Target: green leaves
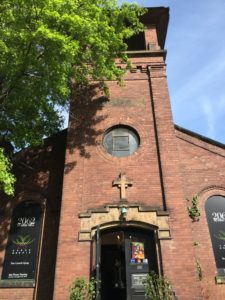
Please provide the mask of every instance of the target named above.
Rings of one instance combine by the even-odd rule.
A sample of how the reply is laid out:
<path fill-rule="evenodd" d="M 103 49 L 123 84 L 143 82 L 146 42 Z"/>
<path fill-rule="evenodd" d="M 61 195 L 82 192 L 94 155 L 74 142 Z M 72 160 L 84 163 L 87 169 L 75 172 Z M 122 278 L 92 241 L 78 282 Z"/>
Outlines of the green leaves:
<path fill-rule="evenodd" d="M 12 195 L 14 192 L 14 188 L 13 186 L 15 182 L 15 178 L 11 173 L 10 174 L 12 165 L 11 164 L 7 157 L 4 155 L 4 151 L 1 147 L 0 150 L 0 189 L 4 191 L 7 195 Z"/>
<path fill-rule="evenodd" d="M 169 281 L 164 277 L 155 273 L 154 271 L 151 271 L 147 276 L 145 283 L 145 293 L 147 297 L 147 299 L 156 300 L 171 300 L 175 299 L 173 289 L 172 291 L 172 287 Z"/>
<path fill-rule="evenodd" d="M 188 206 L 187 208 L 189 217 L 191 218 L 193 222 L 198 221 L 199 221 L 200 216 L 201 214 L 199 206 L 199 202 L 198 197 L 197 195 L 193 197 L 191 201 L 191 206 Z"/>
<path fill-rule="evenodd" d="M 96 292 L 95 291 L 96 280 L 93 279 L 95 278 L 91 278 L 90 281 L 88 281 L 84 278 L 77 278 L 73 283 L 70 289 L 70 300 L 90 300 L 95 299 Z"/>
<path fill-rule="evenodd" d="M 0 7 L 0 135 L 0 143 L 4 144 L 10 142 L 16 149 L 40 143 L 44 136 L 48 136 L 55 132 L 62 127 L 63 121 L 60 110 L 69 104 L 72 85 L 85 85 L 90 77 L 96 80 L 113 79 L 121 81 L 124 72 L 116 67 L 114 58 L 119 58 L 122 62 L 127 62 L 127 57 L 124 53 L 126 46 L 123 40 L 144 29 L 137 17 L 145 11 L 134 4 L 123 4 L 119 7 L 116 0 L 1 0 Z M 12 184 L 15 178 L 9 173 L 11 166 L 1 150 L 0 159 L 0 185 L 7 194 L 13 194 Z"/>
<path fill-rule="evenodd" d="M 0 54 L 1 58 L 0 65 L 0 133 L 5 139 L 11 142 L 17 147 L 21 148 L 29 144 L 35 144 L 41 140 L 43 135 L 48 136 L 62 126 L 62 119 L 57 108 L 64 106 L 69 102 L 71 87 L 71 77 L 76 84 L 85 84 L 90 76 L 95 80 L 112 79 L 121 80 L 124 72 L 117 68 L 114 61 L 116 57 L 126 62 L 127 58 L 123 52 L 127 49 L 124 40 L 143 29 L 142 24 L 137 20 L 144 10 L 133 4 L 124 4 L 118 6 L 117 1 L 111 0 L 45 0 L 2 0 L 0 6 Z"/>

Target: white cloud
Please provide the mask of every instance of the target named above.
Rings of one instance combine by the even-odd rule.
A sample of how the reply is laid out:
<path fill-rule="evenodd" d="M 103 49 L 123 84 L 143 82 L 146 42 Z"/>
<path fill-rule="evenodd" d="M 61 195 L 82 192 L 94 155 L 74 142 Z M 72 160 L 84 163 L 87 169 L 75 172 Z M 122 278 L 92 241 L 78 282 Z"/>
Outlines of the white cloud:
<path fill-rule="evenodd" d="M 213 107 L 212 103 L 210 102 L 206 99 L 206 100 L 202 102 L 202 107 L 204 115 L 205 114 L 207 126 L 207 136 L 208 136 L 214 139 L 216 138 L 215 133 L 215 128 L 216 116 Z"/>
<path fill-rule="evenodd" d="M 225 21 L 224 17 L 225 1 L 221 0 L 212 1 L 208 0 L 188 1 L 171 1 L 171 18 L 169 26 L 169 33 L 167 39 L 168 57 L 167 61 L 168 67 L 168 76 L 173 113 L 175 122 L 184 127 L 225 143 L 225 132 L 224 128 L 225 112 L 225 43 L 223 37 L 225 30 Z"/>

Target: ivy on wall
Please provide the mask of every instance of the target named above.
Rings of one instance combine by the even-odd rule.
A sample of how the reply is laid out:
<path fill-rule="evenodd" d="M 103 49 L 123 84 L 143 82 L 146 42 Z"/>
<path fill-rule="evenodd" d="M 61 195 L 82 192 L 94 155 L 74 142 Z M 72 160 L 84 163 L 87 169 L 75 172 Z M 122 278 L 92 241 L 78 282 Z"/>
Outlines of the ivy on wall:
<path fill-rule="evenodd" d="M 196 194 L 192 199 L 191 201 L 189 200 L 186 201 L 191 202 L 190 204 L 191 205 L 187 207 L 189 217 L 191 218 L 193 222 L 199 221 L 201 213 L 200 211 L 199 204 L 198 196 Z"/>

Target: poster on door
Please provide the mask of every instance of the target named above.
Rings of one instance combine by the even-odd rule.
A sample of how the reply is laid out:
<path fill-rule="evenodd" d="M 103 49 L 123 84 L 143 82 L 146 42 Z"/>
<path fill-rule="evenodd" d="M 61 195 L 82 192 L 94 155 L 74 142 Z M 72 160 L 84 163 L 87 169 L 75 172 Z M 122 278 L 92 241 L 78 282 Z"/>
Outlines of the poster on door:
<path fill-rule="evenodd" d="M 137 263 L 141 263 L 145 261 L 145 260 L 144 243 L 142 242 L 132 242 L 131 245 L 132 250 L 132 254 L 131 261 Z"/>
<path fill-rule="evenodd" d="M 38 248 L 39 234 L 41 222 L 41 215 L 42 213 L 40 204 L 29 201 L 30 202 L 24 202 L 16 207 L 13 214 L 11 224 L 5 255 L 4 263 L 3 266 L 2 279 L 13 280 L 35 279 L 35 273 L 37 256 Z"/>

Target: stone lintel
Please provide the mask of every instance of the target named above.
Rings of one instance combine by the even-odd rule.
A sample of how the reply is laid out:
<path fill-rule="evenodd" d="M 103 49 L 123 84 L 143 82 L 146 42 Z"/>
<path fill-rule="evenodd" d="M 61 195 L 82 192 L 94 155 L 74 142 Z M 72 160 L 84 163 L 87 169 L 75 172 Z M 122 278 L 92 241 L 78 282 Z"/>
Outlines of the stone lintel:
<path fill-rule="evenodd" d="M 91 241 L 91 239 L 97 226 L 109 227 L 113 224 L 120 224 L 122 225 L 134 223 L 138 226 L 138 222 L 143 228 L 143 223 L 155 229 L 157 232 L 158 239 L 171 239 L 169 224 L 168 220 L 169 218 L 169 211 L 163 211 L 157 207 L 151 207 L 142 205 L 139 203 L 129 203 L 126 201 L 118 203 L 108 204 L 106 206 L 95 209 L 89 209 L 88 211 L 78 214 L 81 222 L 79 236 L 79 241 Z M 121 208 L 126 206 L 126 219 L 121 222 Z"/>

